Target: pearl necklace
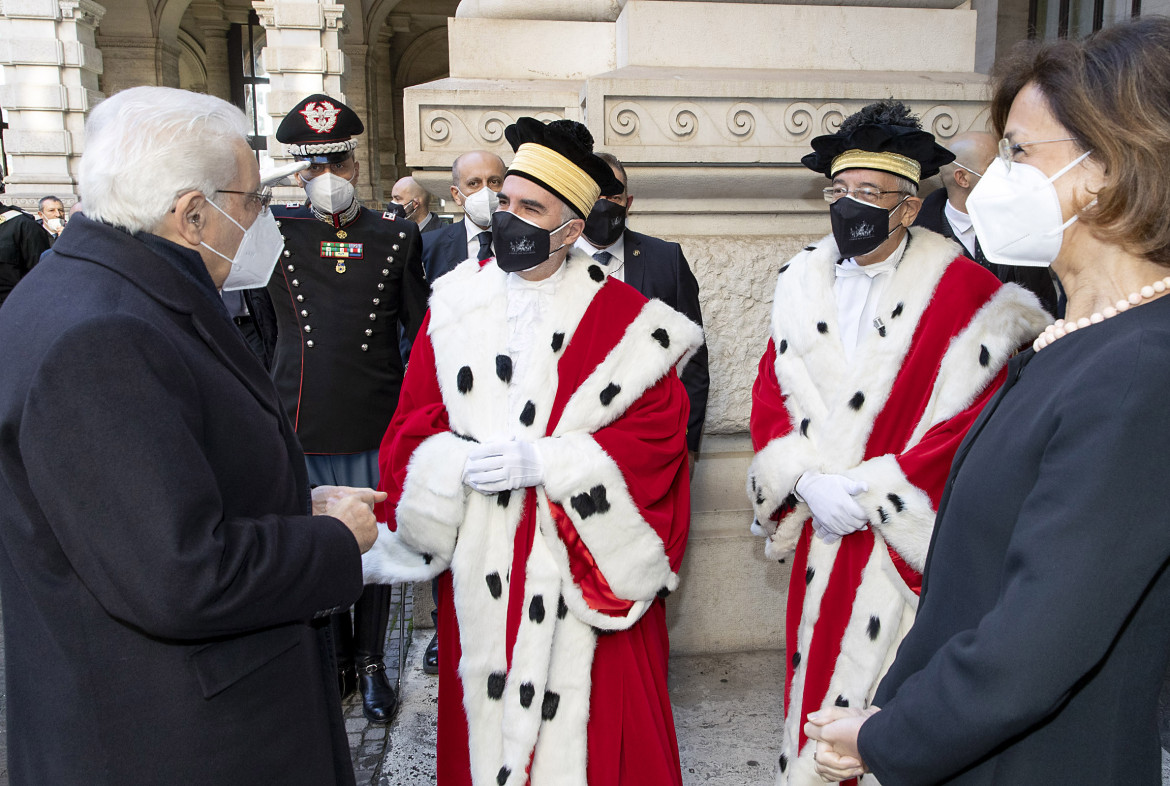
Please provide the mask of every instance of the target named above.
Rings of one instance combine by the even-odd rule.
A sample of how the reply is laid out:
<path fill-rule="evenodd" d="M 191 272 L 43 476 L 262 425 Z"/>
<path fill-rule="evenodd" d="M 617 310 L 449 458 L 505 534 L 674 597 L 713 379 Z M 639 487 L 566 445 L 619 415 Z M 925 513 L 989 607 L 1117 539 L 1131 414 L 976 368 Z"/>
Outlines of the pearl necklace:
<path fill-rule="evenodd" d="M 1074 331 L 1103 321 L 1127 310 L 1170 289 L 1170 275 L 1149 285 L 1143 286 L 1139 291 L 1129 294 L 1127 298 L 1118 301 L 1115 306 L 1107 307 L 1102 312 L 1096 312 L 1087 317 L 1082 317 L 1074 321 L 1058 320 L 1046 328 L 1034 341 L 1033 348 L 1038 352 L 1056 340 Z"/>

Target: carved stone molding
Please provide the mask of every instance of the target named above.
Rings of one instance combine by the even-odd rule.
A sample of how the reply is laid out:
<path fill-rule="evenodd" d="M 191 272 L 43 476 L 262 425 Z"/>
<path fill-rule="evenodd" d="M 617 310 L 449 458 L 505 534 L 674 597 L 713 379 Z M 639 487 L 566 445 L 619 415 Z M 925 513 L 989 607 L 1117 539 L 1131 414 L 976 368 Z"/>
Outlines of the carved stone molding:
<path fill-rule="evenodd" d="M 422 151 L 453 150 L 456 156 L 462 152 L 474 149 L 484 149 L 511 153 L 510 147 L 504 138 L 504 129 L 522 116 L 533 116 L 545 122 L 565 118 L 564 107 L 528 107 L 504 110 L 494 107 L 472 106 L 448 107 L 431 107 L 422 106 L 419 111 Z"/>

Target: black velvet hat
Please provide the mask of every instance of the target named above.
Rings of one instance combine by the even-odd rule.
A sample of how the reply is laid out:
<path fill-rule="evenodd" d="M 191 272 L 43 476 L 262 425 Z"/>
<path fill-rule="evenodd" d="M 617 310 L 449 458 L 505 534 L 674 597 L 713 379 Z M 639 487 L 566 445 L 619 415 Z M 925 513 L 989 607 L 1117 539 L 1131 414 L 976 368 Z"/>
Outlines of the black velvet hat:
<path fill-rule="evenodd" d="M 956 156 L 936 142 L 932 134 L 922 129 L 920 122 L 901 102 L 890 100 L 868 105 L 844 121 L 836 134 L 815 137 L 811 143 L 814 151 L 800 159 L 803 165 L 830 178 L 845 169 L 862 168 L 889 172 L 916 183 L 937 173 L 940 167 L 953 161 Z"/>
<path fill-rule="evenodd" d="M 335 163 L 346 159 L 357 146 L 357 141 L 351 138 L 364 133 L 364 125 L 358 115 L 342 102 L 323 94 L 313 94 L 302 100 L 285 115 L 276 132 L 277 141 L 286 144 L 288 152 L 296 158 L 308 160 L 313 163 Z"/>
<path fill-rule="evenodd" d="M 583 124 L 569 120 L 559 120 L 546 124 L 536 118 L 523 117 L 505 129 L 505 137 L 517 154 L 506 174 L 527 178 L 564 200 L 582 219 L 587 216 L 600 195 L 618 194 L 624 189 L 609 164 L 594 154 L 592 136 Z"/>

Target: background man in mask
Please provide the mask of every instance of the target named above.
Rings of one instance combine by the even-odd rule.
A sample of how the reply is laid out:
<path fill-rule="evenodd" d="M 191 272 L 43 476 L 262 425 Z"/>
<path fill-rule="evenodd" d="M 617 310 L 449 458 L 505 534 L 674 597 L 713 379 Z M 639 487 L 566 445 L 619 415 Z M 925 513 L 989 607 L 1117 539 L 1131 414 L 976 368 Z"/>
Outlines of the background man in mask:
<path fill-rule="evenodd" d="M 37 223 L 41 225 L 50 237 L 50 242 L 54 242 L 63 230 L 66 223 L 66 212 L 63 204 L 59 198 L 51 195 L 40 198 L 38 202 Z"/>
<path fill-rule="evenodd" d="M 264 284 L 283 248 L 247 137 L 251 129 L 242 111 L 217 98 L 163 87 L 138 87 L 106 98 L 89 115 L 79 177 L 86 208 L 0 309 L 0 544 L 0 586 L 6 630 L 9 775 L 16 784 L 124 784 L 353 786 L 353 772 L 321 612 L 351 603 L 362 590 L 361 555 L 376 538 L 372 489 L 310 488 L 300 447 L 271 380 L 230 319 L 217 290 Z"/>
<path fill-rule="evenodd" d="M 403 217 L 416 223 L 420 232 L 424 234 L 438 230 L 449 223 L 449 219 L 441 219 L 430 211 L 432 195 L 409 175 L 397 180 L 392 189 L 391 198 L 391 205 L 401 206 Z M 387 206 L 393 211 L 398 208 Z"/>
<path fill-rule="evenodd" d="M 939 174 L 943 187 L 934 191 L 924 199 L 913 225 L 926 227 L 961 244 L 967 257 L 977 262 L 989 270 L 1003 283 L 1017 283 L 1036 294 L 1045 310 L 1056 316 L 1064 316 L 1058 312 L 1058 287 L 1049 269 L 996 264 L 989 261 L 983 253 L 967 208 L 968 197 L 997 153 L 997 141 L 992 134 L 985 132 L 968 132 L 954 136 L 947 144 L 947 148 L 955 157 L 953 163 L 941 165 Z"/>
<path fill-rule="evenodd" d="M 480 150 L 464 153 L 456 159 L 452 167 L 451 197 L 465 212 L 464 218 L 424 238 L 423 263 L 428 282 L 433 286 L 436 280 L 468 258 L 483 260 L 493 256 L 491 224 L 491 216 L 497 207 L 497 195 L 503 184 L 506 168 L 502 159 L 494 153 Z"/>
<path fill-rule="evenodd" d="M 678 243 L 670 242 L 629 230 L 625 221 L 634 198 L 629 192 L 628 178 L 624 166 L 614 155 L 605 152 L 596 154 L 610 166 L 615 177 L 622 185 L 621 193 L 601 197 L 586 218 L 585 227 L 576 245 L 597 260 L 607 276 L 613 276 L 632 286 L 648 298 L 661 300 L 699 325 L 703 325 L 697 282 Z M 690 402 L 690 414 L 687 431 L 687 440 L 692 466 L 698 456 L 709 388 L 708 353 L 704 342 L 680 374 Z"/>
<path fill-rule="evenodd" d="M 621 191 L 608 165 L 592 153 L 592 137 L 580 123 L 522 118 L 504 133 L 516 151 L 492 221 L 496 257 L 483 266 L 473 257 L 436 282 L 427 323 L 416 341 L 400 406 L 382 444 L 383 487 L 391 494 L 382 511 L 395 529 L 378 555 L 385 579 L 417 581 L 441 574 L 438 777 L 439 786 L 491 783 L 513 786 L 530 782 L 682 784 L 666 680 L 668 645 L 663 598 L 676 587 L 689 524 L 689 489 L 685 435 L 688 401 L 674 369 L 702 344 L 701 328 L 678 312 L 605 274 L 591 257 L 573 246 L 600 194 Z"/>
<path fill-rule="evenodd" d="M 362 207 L 354 192 L 360 169 L 353 152 L 364 129 L 361 120 L 348 106 L 323 94 L 310 95 L 290 110 L 275 135 L 295 158 L 310 163 L 297 177 L 309 196 L 305 205 L 274 208 L 286 248 L 267 288 L 278 320 L 278 338 L 272 372 L 286 409 L 306 453 L 311 484 L 377 485 L 377 446 L 396 407 L 404 368 L 399 346 L 399 331 L 413 339 L 425 313 L 427 289 L 421 270 L 419 229 L 414 222 Z M 390 722 L 398 701 L 384 671 L 383 660 L 391 587 L 370 585 L 354 607 L 352 629 L 348 610 L 333 616 L 341 692 L 344 697 L 359 683 L 365 716 L 372 722 Z"/>
<path fill-rule="evenodd" d="M 833 232 L 780 267 L 771 322 L 771 335 L 754 388 L 750 429 L 756 455 L 749 471 L 748 488 L 756 518 L 753 529 L 767 537 L 765 554 L 774 559 L 793 557 L 786 629 L 789 650 L 779 783 L 806 786 L 822 783 L 813 766 L 814 744 L 803 735 L 806 715 L 825 706 L 864 706 L 914 618 L 915 603 L 938 504 L 954 453 L 979 411 L 1002 382 L 1006 360 L 1048 323 L 1033 294 L 1014 284 L 1004 284 L 964 256 L 961 246 L 931 231 L 911 226 L 921 202 L 916 196 L 918 182 L 954 159 L 901 103 L 893 100 L 870 105 L 845 120 L 836 134 L 817 137 L 802 164 L 832 181 L 825 190 Z"/>

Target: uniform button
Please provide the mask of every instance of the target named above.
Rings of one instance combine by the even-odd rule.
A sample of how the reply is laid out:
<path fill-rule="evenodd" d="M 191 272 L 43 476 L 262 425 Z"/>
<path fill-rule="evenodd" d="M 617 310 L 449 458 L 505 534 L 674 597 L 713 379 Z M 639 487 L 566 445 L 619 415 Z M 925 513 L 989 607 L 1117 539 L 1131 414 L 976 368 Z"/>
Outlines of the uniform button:
<path fill-rule="evenodd" d="M 305 325 L 304 328 L 304 332 L 308 333 L 311 332 L 311 326 L 309 325 Z"/>
<path fill-rule="evenodd" d="M 375 321 L 377 317 L 376 313 L 372 313 L 368 316 L 371 321 Z"/>
<path fill-rule="evenodd" d="M 291 257 L 291 252 L 287 250 L 285 250 L 284 252 L 283 250 L 283 255 L 286 259 L 287 258 Z"/>
<path fill-rule="evenodd" d="M 369 344 L 362 344 L 360 349 L 364 352 L 367 352 L 369 348 Z"/>
<path fill-rule="evenodd" d="M 404 232 L 399 232 L 399 235 L 400 239 L 404 239 L 406 237 L 406 233 Z"/>
<path fill-rule="evenodd" d="M 281 226 L 281 221 L 278 220 L 275 222 L 278 228 L 279 227 Z"/>
<path fill-rule="evenodd" d="M 384 283 L 380 283 L 376 286 L 379 291 L 384 290 L 385 287 Z"/>
<path fill-rule="evenodd" d="M 394 257 L 392 256 L 388 256 L 386 259 L 387 262 L 392 262 L 394 261 Z"/>
<path fill-rule="evenodd" d="M 311 339 L 306 342 L 306 346 L 309 348 L 313 348 L 314 347 L 314 343 Z"/>
<path fill-rule="evenodd" d="M 392 250 L 396 251 L 400 250 L 400 246 L 397 244 L 392 245 Z"/>
<path fill-rule="evenodd" d="M 295 269 L 294 265 L 290 264 L 288 265 L 287 266 L 287 270 L 292 273 Z"/>
<path fill-rule="evenodd" d="M 365 331 L 365 335 L 368 336 L 372 336 L 373 334 L 373 330 L 371 329 L 366 329 Z"/>
<path fill-rule="evenodd" d="M 372 302 L 373 302 L 374 305 L 379 305 L 380 303 L 380 298 L 374 298 Z"/>
<path fill-rule="evenodd" d="M 302 310 L 299 314 L 303 317 L 307 317 L 309 316 L 309 312 L 307 310 Z"/>
<path fill-rule="evenodd" d="M 299 280 L 295 279 L 294 278 L 290 284 L 294 287 L 299 287 Z"/>
<path fill-rule="evenodd" d="M 389 269 L 383 269 L 382 272 L 382 276 L 386 278 L 389 274 Z"/>
<path fill-rule="evenodd" d="M 302 294 L 298 294 L 296 297 L 297 302 L 302 302 L 304 301 L 304 297 Z"/>

